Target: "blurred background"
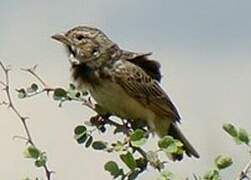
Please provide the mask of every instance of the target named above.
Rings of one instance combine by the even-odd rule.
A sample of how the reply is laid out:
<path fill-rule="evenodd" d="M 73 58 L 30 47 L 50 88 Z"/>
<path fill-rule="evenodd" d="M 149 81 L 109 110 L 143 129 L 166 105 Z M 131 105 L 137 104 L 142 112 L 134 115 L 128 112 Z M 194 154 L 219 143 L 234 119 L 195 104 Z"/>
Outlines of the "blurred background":
<path fill-rule="evenodd" d="M 70 83 L 69 66 L 65 52 L 61 45 L 50 38 L 52 34 L 64 31 L 77 25 L 85 25 L 99 27 L 115 42 L 122 48 L 140 52 L 153 52 L 153 58 L 161 62 L 163 78 L 162 84 L 177 106 L 182 117 L 181 128 L 200 153 L 202 157 L 198 160 L 186 158 L 183 162 L 167 164 L 167 168 L 184 178 L 193 174 L 203 174 L 212 164 L 215 156 L 222 153 L 226 153 L 232 156 L 235 165 L 223 172 L 223 176 L 227 179 L 234 179 L 249 158 L 246 147 L 238 147 L 222 129 L 222 123 L 231 122 L 246 129 L 251 130 L 250 116 L 251 68 L 251 1 L 245 0 L 189 0 L 137 0 L 129 0 L 125 1 L 117 0 L 76 0 L 72 1 L 62 0 L 49 1 L 13 0 L 0 0 L 0 58 L 6 64 L 11 65 L 11 85 L 15 102 L 20 111 L 31 118 L 28 123 L 35 142 L 41 149 L 46 151 L 49 161 L 49 166 L 56 172 L 53 179 L 63 180 L 76 179 L 110 179 L 111 177 L 102 167 L 107 160 L 116 159 L 113 155 L 86 149 L 77 144 L 73 138 L 73 128 L 95 113 L 76 103 L 65 104 L 62 108 L 58 107 L 56 102 L 44 95 L 30 99 L 20 100 L 15 97 L 15 88 L 26 87 L 35 81 L 31 76 L 21 71 L 20 68 L 26 68 L 39 63 L 38 72 L 47 82 L 51 87 L 66 86 Z M 43 170 L 35 168 L 31 160 L 23 158 L 22 152 L 25 147 L 23 141 L 11 139 L 16 135 L 24 135 L 23 128 L 16 116 L 4 106 L 0 106 L 0 133 L 1 151 L 0 179 L 21 179 L 25 177 L 43 177 Z M 151 169 L 138 179 L 150 180 L 155 179 L 157 172 Z M 4 100 L 4 93 L 0 91 L 0 101 Z M 0 79 L 4 79 L 1 71 Z M 108 134 L 107 139 L 112 138 Z"/>

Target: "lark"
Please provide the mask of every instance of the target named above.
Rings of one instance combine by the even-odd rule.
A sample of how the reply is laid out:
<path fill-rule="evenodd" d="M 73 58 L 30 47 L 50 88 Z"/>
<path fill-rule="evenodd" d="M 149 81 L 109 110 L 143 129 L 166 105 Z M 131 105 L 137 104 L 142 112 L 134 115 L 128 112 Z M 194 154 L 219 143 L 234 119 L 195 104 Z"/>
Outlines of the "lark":
<path fill-rule="evenodd" d="M 59 33 L 52 36 L 52 38 L 64 44 L 70 59 L 72 76 L 79 89 L 87 89 L 91 95 L 107 114 L 114 115 L 126 120 L 134 121 L 143 120 L 147 124 L 151 131 L 156 133 L 160 137 L 169 135 L 181 141 L 184 145 L 185 152 L 189 157 L 193 156 L 199 159 L 199 155 L 182 133 L 178 127 L 181 118 L 176 108 L 167 94 L 160 85 L 161 76 L 160 69 L 160 65 L 157 61 L 149 59 L 150 53 L 139 53 L 123 50 L 117 44 L 112 41 L 100 30 L 96 28 L 84 26 L 79 26 L 71 29 L 64 33 Z M 182 157 L 177 157 L 177 159 L 182 159 Z"/>

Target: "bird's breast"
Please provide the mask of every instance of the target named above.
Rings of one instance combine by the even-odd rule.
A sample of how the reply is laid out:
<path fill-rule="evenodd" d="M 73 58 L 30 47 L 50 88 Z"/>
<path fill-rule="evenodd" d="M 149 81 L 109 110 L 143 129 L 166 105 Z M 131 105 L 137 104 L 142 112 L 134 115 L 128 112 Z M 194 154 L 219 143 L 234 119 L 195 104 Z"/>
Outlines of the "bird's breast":
<path fill-rule="evenodd" d="M 90 92 L 93 97 L 98 104 L 106 111 L 114 115 L 116 115 L 122 118 L 135 120 L 136 119 L 142 119 L 148 121 L 154 119 L 155 114 L 150 110 L 146 108 L 139 102 L 135 99 L 127 94 L 123 88 L 118 84 L 109 80 L 104 80 L 103 82 L 96 86 L 94 86 L 90 88 Z"/>

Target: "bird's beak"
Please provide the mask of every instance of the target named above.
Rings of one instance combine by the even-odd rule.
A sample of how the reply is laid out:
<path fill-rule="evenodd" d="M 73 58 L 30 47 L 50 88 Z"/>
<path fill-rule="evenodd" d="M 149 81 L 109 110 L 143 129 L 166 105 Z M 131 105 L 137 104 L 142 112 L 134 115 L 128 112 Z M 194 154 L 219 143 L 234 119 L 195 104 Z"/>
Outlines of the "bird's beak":
<path fill-rule="evenodd" d="M 70 45 L 71 43 L 67 37 L 63 34 L 61 33 L 57 33 L 59 34 L 55 34 L 51 36 L 51 38 L 56 40 L 66 45 Z"/>

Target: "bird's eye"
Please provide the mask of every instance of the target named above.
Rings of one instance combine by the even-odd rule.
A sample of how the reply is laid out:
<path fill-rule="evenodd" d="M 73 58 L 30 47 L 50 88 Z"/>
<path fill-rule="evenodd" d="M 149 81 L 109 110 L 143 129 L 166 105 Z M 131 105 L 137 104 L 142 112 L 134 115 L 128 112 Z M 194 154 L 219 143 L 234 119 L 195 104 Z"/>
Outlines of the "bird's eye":
<path fill-rule="evenodd" d="M 84 39 L 84 36 L 81 34 L 77 34 L 76 37 L 76 39 L 80 41 Z"/>
<path fill-rule="evenodd" d="M 92 53 L 92 55 L 97 56 L 99 55 L 99 49 L 97 48 L 93 48 Z"/>

